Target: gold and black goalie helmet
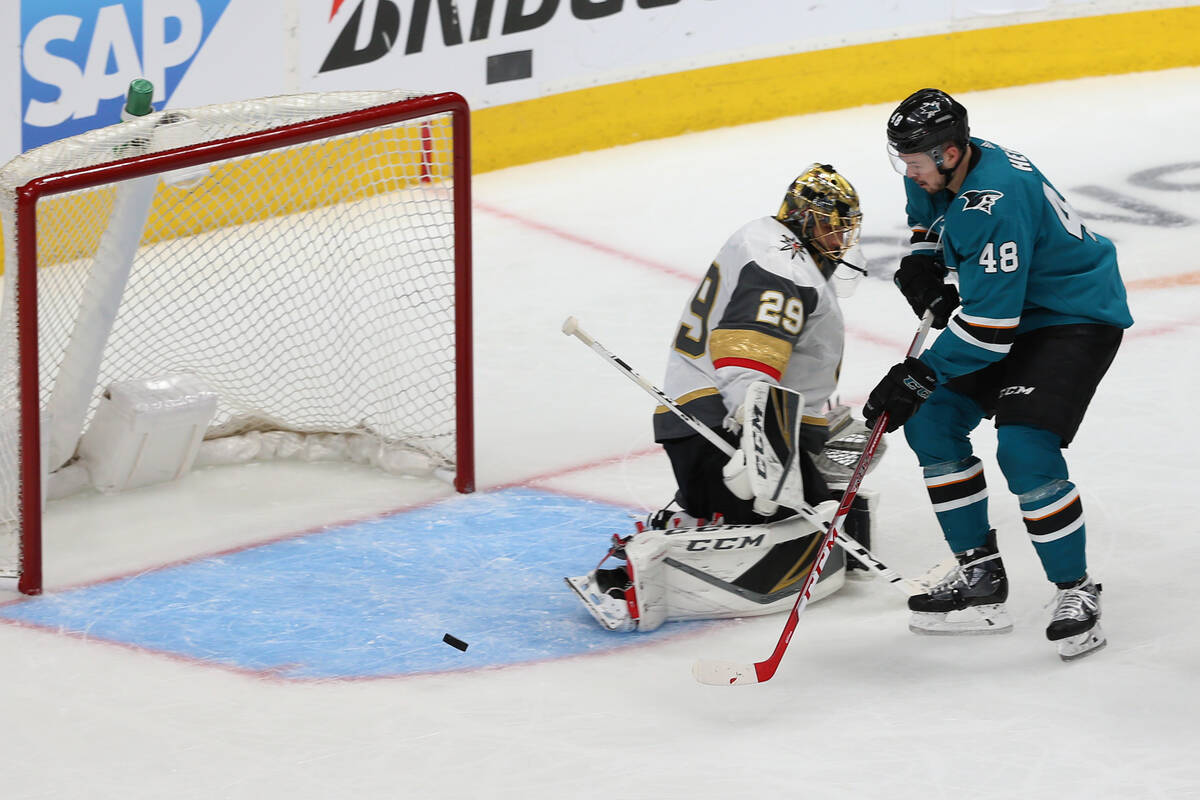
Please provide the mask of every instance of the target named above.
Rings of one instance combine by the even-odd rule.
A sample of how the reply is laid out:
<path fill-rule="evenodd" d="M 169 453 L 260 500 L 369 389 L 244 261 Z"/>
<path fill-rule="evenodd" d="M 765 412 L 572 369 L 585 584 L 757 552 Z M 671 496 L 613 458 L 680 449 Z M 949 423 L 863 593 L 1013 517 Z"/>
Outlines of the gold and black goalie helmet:
<path fill-rule="evenodd" d="M 790 184 L 775 218 L 788 225 L 805 241 L 836 263 L 857 244 L 860 234 L 862 218 L 858 193 L 849 181 L 828 164 L 813 163 Z"/>

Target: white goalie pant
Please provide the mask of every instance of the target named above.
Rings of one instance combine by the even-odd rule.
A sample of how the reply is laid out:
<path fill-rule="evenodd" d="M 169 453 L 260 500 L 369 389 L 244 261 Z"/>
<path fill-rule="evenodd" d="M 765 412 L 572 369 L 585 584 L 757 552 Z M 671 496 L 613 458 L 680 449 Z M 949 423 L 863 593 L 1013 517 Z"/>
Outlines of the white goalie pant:
<path fill-rule="evenodd" d="M 651 631 L 670 621 L 756 616 L 790 610 L 818 555 L 824 530 L 806 516 L 798 516 L 766 525 L 733 525 L 667 530 L 650 530 L 634 535 L 625 546 L 638 615 L 637 630 Z M 781 574 L 767 586 L 750 587 L 735 583 L 777 546 L 797 542 L 785 553 L 772 556 L 788 560 L 781 567 L 771 570 Z M 844 561 L 824 572 L 813 589 L 809 601 L 816 601 L 838 590 L 845 581 Z M 819 505 L 812 516 L 828 524 L 836 513 L 838 502 L 827 501 Z"/>

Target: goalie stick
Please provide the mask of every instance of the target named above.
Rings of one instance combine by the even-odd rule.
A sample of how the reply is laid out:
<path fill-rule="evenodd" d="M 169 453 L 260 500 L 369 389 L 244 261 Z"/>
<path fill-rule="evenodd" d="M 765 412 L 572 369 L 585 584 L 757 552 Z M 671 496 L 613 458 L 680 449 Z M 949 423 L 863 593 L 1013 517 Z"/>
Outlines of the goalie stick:
<path fill-rule="evenodd" d="M 816 560 L 808 575 L 772 653 L 766 660 L 751 664 L 714 660 L 698 660 L 693 666 L 693 676 L 700 683 L 712 685 L 734 685 L 766 682 L 775 674 L 792 637 L 800 615 L 806 606 L 813 586 L 819 578 L 838 532 L 837 528 L 849 511 L 870 463 L 887 426 L 889 415 L 884 411 L 877 419 L 867 443 L 860 456 L 845 490 L 839 507 L 822 540 Z M 907 352 L 908 357 L 916 356 L 922 348 L 932 322 L 933 313 L 927 310 Z"/>
<path fill-rule="evenodd" d="M 708 426 L 693 416 L 675 401 L 583 330 L 575 316 L 569 316 L 562 325 L 564 335 L 574 336 L 616 367 L 631 380 L 659 401 L 726 455 L 732 457 L 736 450 Z M 870 571 L 880 576 L 906 596 L 925 592 L 928 587 L 907 579 L 888 567 L 860 543 L 842 531 L 837 530 L 835 542 Z M 826 524 L 808 507 L 798 510 L 821 528 Z M 840 517 L 844 515 L 839 508 Z"/>

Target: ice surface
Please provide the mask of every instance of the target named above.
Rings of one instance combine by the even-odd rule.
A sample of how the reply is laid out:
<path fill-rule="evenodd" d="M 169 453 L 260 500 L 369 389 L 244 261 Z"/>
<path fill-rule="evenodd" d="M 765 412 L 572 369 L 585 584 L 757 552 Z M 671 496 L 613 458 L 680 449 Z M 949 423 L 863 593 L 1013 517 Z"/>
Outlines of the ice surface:
<path fill-rule="evenodd" d="M 295 682 L 39 628 L 0 623 L 0 759 L 5 797 L 174 798 L 728 798 L 1173 798 L 1200 797 L 1200 767 L 1193 755 L 1200 704 L 1192 687 L 1200 659 L 1190 567 L 1200 561 L 1193 452 L 1200 435 L 1190 404 L 1200 390 L 1200 364 L 1190 348 L 1200 335 L 1200 155 L 1200 69 L 1187 69 L 965 94 L 975 132 L 1028 155 L 1096 228 L 1117 242 L 1136 320 L 1067 457 L 1087 510 L 1091 572 L 1103 582 L 1108 647 L 1094 657 L 1063 665 L 1042 635 L 1051 594 L 991 454 L 995 436 L 984 427 L 975 438 L 992 488 L 992 512 L 1011 577 L 1014 634 L 970 639 L 912 636 L 901 597 L 882 583 L 855 583 L 805 612 L 779 673 L 768 684 L 730 688 L 699 686 L 689 673 L 696 656 L 754 662 L 770 654 L 784 617 L 715 623 L 633 648 L 558 660 L 419 677 Z M 789 180 L 813 160 L 834 163 L 864 196 L 866 247 L 878 275 L 845 304 L 849 340 L 840 396 L 856 408 L 880 374 L 903 353 L 916 321 L 887 280 L 903 236 L 902 189 L 881 144 L 888 104 L 700 133 L 481 175 L 476 180 L 476 330 L 479 484 L 484 490 L 523 485 L 640 509 L 660 506 L 672 490 L 666 458 L 652 445 L 647 417 L 654 402 L 558 328 L 569 314 L 651 380 L 659 380 L 678 311 L 727 234 L 747 219 L 773 212 Z M 54 591 L 445 498 L 447 488 L 335 465 L 258 465 L 200 471 L 182 487 L 57 502 L 47 516 L 47 582 Z M 877 554 L 904 574 L 918 574 L 944 555 L 913 455 L 896 439 L 868 483 L 883 493 Z M 518 638 L 531 620 L 513 613 L 508 634 Z"/>

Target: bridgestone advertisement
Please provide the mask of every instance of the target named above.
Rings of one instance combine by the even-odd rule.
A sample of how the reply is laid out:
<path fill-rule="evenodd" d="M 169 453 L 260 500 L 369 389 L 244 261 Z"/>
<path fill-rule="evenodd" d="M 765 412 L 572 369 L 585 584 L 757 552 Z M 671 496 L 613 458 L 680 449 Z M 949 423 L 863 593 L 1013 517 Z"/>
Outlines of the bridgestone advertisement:
<path fill-rule="evenodd" d="M 21 80 L 0 85 L 0 158 L 117 120 L 126 87 L 133 78 L 146 77 L 155 84 L 154 108 L 177 108 L 291 92 L 350 89 L 456 90 L 476 108 L 504 105 L 580 89 L 704 67 L 866 42 L 878 42 L 972 27 L 1005 25 L 1036 19 L 1113 13 L 1130 5 L 1109 0 L 906 0 L 844 0 L 837 2 L 785 2 L 781 0 L 21 0 L 0 10 L 0 30 Z M 1142 2 L 1139 7 L 1180 5 Z M 806 80 L 801 74 L 780 80 Z"/>

